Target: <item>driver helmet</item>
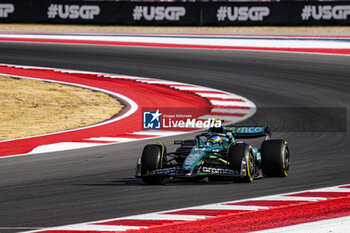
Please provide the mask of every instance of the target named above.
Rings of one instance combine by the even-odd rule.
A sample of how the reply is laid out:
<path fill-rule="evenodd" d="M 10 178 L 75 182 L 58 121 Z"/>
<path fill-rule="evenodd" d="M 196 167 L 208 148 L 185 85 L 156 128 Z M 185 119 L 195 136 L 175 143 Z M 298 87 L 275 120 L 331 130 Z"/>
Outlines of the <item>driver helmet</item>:
<path fill-rule="evenodd" d="M 208 140 L 209 145 L 220 145 L 222 141 L 221 137 L 219 136 L 211 136 Z"/>

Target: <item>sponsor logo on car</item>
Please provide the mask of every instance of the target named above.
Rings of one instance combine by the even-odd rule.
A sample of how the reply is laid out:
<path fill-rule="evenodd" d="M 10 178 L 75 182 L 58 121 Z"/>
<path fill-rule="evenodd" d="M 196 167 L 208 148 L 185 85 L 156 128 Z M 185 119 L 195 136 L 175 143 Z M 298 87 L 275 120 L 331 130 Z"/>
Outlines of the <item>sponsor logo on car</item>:
<path fill-rule="evenodd" d="M 0 18 L 8 18 L 9 14 L 14 13 L 15 9 L 15 6 L 12 4 L 0 4 Z"/>
<path fill-rule="evenodd" d="M 202 167 L 201 169 L 201 173 L 202 172 L 210 174 L 214 174 L 217 175 L 215 174 L 230 175 L 235 175 L 238 173 L 235 171 L 230 169 L 222 168 L 216 168 L 206 167 Z"/>
<path fill-rule="evenodd" d="M 318 20 L 347 20 L 350 15 L 350 5 L 338 5 L 334 6 L 330 5 L 318 5 L 320 6 L 312 5 L 305 5 L 303 9 L 301 14 L 302 20 L 311 20 L 309 19 Z"/>
<path fill-rule="evenodd" d="M 217 20 L 220 21 L 226 21 L 224 20 L 233 21 L 263 21 L 264 17 L 265 17 L 269 16 L 270 12 L 270 11 L 269 7 L 263 6 L 257 6 L 249 7 L 245 6 L 237 7 L 225 6 L 221 6 L 217 11 Z"/>
<path fill-rule="evenodd" d="M 177 6 L 170 6 L 166 7 L 162 6 L 136 6 L 133 10 L 133 18 L 136 22 L 137 21 L 141 20 L 142 18 L 147 21 L 164 21 L 162 20 L 171 21 L 180 21 L 181 17 L 185 16 L 186 12 L 186 11 L 185 7 Z"/>
<path fill-rule="evenodd" d="M 236 132 L 239 133 L 260 133 L 264 132 L 265 128 L 263 127 L 242 127 L 238 128 Z"/>
<path fill-rule="evenodd" d="M 178 169 L 178 167 L 173 167 L 169 168 L 159 169 L 151 171 L 149 175 L 168 175 L 176 173 L 176 172 Z"/>
<path fill-rule="evenodd" d="M 100 7 L 96 5 L 71 5 L 55 4 L 51 4 L 48 8 L 47 14 L 49 19 L 54 19 L 57 17 L 61 19 L 78 19 L 93 20 L 96 16 L 100 14 Z"/>

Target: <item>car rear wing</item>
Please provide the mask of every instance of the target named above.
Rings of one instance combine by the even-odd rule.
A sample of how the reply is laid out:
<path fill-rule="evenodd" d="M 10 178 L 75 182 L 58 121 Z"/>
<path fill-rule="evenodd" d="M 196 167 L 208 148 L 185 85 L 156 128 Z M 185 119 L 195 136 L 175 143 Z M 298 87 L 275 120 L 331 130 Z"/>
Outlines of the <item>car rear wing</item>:
<path fill-rule="evenodd" d="M 270 128 L 266 126 L 237 126 L 235 127 L 227 127 L 228 132 L 231 132 L 236 139 L 255 138 L 261 137 L 270 138 L 272 134 Z"/>

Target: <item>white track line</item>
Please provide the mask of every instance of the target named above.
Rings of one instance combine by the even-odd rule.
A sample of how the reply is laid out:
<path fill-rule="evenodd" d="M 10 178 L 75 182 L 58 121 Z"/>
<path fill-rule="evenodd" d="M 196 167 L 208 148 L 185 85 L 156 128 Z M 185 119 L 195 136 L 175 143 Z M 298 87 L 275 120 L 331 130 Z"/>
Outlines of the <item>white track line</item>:
<path fill-rule="evenodd" d="M 246 107 L 247 105 L 247 103 L 243 102 L 235 101 L 225 100 L 227 101 L 223 100 L 210 100 L 210 103 L 214 105 L 222 106 L 226 106 L 235 107 L 233 106 Z"/>
<path fill-rule="evenodd" d="M 98 225 L 102 227 L 101 231 L 104 231 L 103 227 L 105 226 L 107 232 L 110 225 L 107 225 L 109 221 L 124 220 L 172 220 L 195 221 L 201 219 L 211 218 L 209 219 L 216 218 L 212 216 L 194 215 L 182 215 L 178 213 L 178 211 L 203 210 L 243 210 L 250 211 L 265 210 L 271 208 L 276 208 L 276 206 L 267 207 L 265 206 L 259 206 L 243 205 L 242 201 L 243 202 L 248 201 L 255 201 L 260 200 L 264 201 L 273 200 L 294 200 L 316 202 L 320 200 L 325 200 L 328 198 L 315 197 L 317 198 L 292 197 L 285 195 L 296 194 L 306 192 L 331 192 L 334 190 L 341 189 L 350 195 L 350 188 L 338 188 L 350 184 L 345 184 L 340 186 L 336 186 L 318 189 L 306 190 L 297 192 L 289 193 L 253 198 L 231 201 L 198 206 L 194 206 L 186 208 L 177 209 L 158 212 L 117 218 L 84 223 L 65 226 L 59 227 L 54 227 L 37 231 L 29 231 L 32 232 L 39 232 L 47 230 L 55 230 L 59 229 L 74 230 L 89 230 L 93 231 L 91 225 L 96 223 L 105 224 L 105 225 Z M 344 229 L 348 230 L 349 226 L 347 225 L 348 219 L 343 220 L 347 223 L 340 226 L 341 222 L 335 220 L 335 229 L 344 230 Z M 226 205 L 229 204 L 233 204 L 234 203 L 238 203 L 241 205 Z M 260 233 L 271 233 L 268 231 L 263 231 Z M 282 232 L 284 231 L 273 231 L 273 228 L 271 232 Z M 285 231 L 292 233 L 294 228 L 290 231 Z M 311 227 L 309 232 L 313 232 Z M 168 214 L 170 213 L 176 213 L 174 214 Z M 348 232 L 346 231 L 340 231 L 343 232 Z M 195 222 L 192 224 L 196 224 Z"/>
<path fill-rule="evenodd" d="M 259 198 L 254 200 L 279 200 L 284 201 L 282 200 L 289 201 L 312 201 L 327 200 L 327 198 L 319 197 L 302 197 L 286 196 L 270 196 L 272 197 L 267 197 L 263 199 Z"/>
<path fill-rule="evenodd" d="M 153 80 L 151 81 L 137 80 L 137 82 L 152 84 L 162 84 L 171 86 L 172 85 L 188 85 L 188 84 L 176 82 L 170 81 Z"/>
<path fill-rule="evenodd" d="M 102 143 L 93 143 L 85 142 L 87 143 L 79 142 L 60 142 L 62 143 L 57 143 L 39 146 L 37 147 L 27 154 L 33 154 L 42 153 L 55 152 L 67 150 L 78 149 L 86 148 L 95 146 L 106 145 Z"/>
<path fill-rule="evenodd" d="M 171 86 L 171 87 L 179 90 L 188 91 L 219 91 L 216 89 L 209 88 L 205 87 L 191 86 L 190 86 Z"/>
<path fill-rule="evenodd" d="M 159 43 L 179 45 L 192 45 L 215 46 L 251 47 L 256 48 L 320 48 L 318 49 L 327 48 L 346 49 L 350 48 L 350 43 L 347 41 L 339 39 L 338 40 L 320 39 L 315 40 L 314 38 L 293 38 L 293 40 L 281 40 L 278 38 L 271 37 L 267 39 L 252 36 L 244 38 L 245 37 L 230 37 L 222 38 L 213 36 L 209 37 L 186 37 L 172 36 L 163 37 L 155 36 L 141 37 L 136 35 L 132 36 L 104 35 L 89 35 L 57 34 L 27 34 L 5 33 L 1 33 L 0 38 L 37 39 L 67 40 L 88 41 L 124 42 L 149 43 Z"/>
<path fill-rule="evenodd" d="M 200 219 L 205 219 L 206 217 L 207 216 L 189 215 L 181 215 L 171 214 L 153 213 L 149 213 L 151 214 L 147 214 L 132 216 L 119 218 L 122 219 L 129 219 L 148 220 L 175 220 L 190 221 L 194 221 Z"/>
<path fill-rule="evenodd" d="M 87 139 L 88 140 L 107 141 L 106 142 L 110 141 L 111 142 L 129 142 L 139 140 L 136 138 L 130 138 L 114 137 L 96 137 Z"/>
<path fill-rule="evenodd" d="M 256 206 L 252 206 L 236 205 L 231 205 L 215 204 L 211 204 L 209 205 L 205 205 L 191 208 L 194 209 L 202 209 L 219 210 L 255 210 L 264 209 L 268 209 L 269 207 Z M 190 207 L 189 209 L 191 209 Z"/>
<path fill-rule="evenodd" d="M 118 231 L 137 230 L 146 227 L 130 226 L 120 226 L 106 225 L 102 225 L 84 224 L 79 224 L 75 225 L 71 225 L 54 228 L 54 230 L 63 231 L 95 231 L 100 232 L 105 231 L 109 231 L 113 232 Z M 51 228 L 47 229 L 50 230 L 50 229 Z"/>
<path fill-rule="evenodd" d="M 241 101 L 240 96 L 227 94 L 222 94 L 206 93 L 196 93 L 199 95 L 203 97 L 221 98 L 224 99 L 240 99 Z"/>
<path fill-rule="evenodd" d="M 350 216 L 345 216 L 347 217 L 342 217 L 331 219 L 300 224 L 277 228 L 260 231 L 255 231 L 255 233 L 349 233 L 350 231 Z"/>

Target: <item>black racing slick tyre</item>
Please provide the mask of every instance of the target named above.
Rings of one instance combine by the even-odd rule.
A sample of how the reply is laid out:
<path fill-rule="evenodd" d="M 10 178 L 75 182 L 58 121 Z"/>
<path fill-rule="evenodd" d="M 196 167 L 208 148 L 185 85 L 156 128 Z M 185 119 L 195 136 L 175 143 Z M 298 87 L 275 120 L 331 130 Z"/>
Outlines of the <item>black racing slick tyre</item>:
<path fill-rule="evenodd" d="M 240 182 L 252 182 L 254 178 L 255 168 L 255 160 L 252 152 L 249 145 L 243 143 L 239 143 L 239 144 L 232 145 L 229 149 L 228 156 L 228 160 L 230 169 L 241 172 L 242 168 L 246 171 L 244 175 L 241 179 L 235 179 L 235 181 Z"/>
<path fill-rule="evenodd" d="M 155 144 L 145 145 L 141 158 L 141 175 L 149 175 L 150 171 L 161 168 L 163 167 L 164 159 L 163 157 L 166 152 L 165 151 L 165 147 L 161 145 Z M 142 181 L 146 184 L 162 184 L 165 178 L 161 177 L 153 176 L 155 177 L 141 177 Z"/>
<path fill-rule="evenodd" d="M 276 140 L 267 140 L 262 143 L 261 151 L 262 161 L 262 170 L 265 175 L 272 177 L 284 177 L 288 176 L 289 172 L 290 155 L 287 143 L 285 140 L 280 140 L 274 139 Z"/>

